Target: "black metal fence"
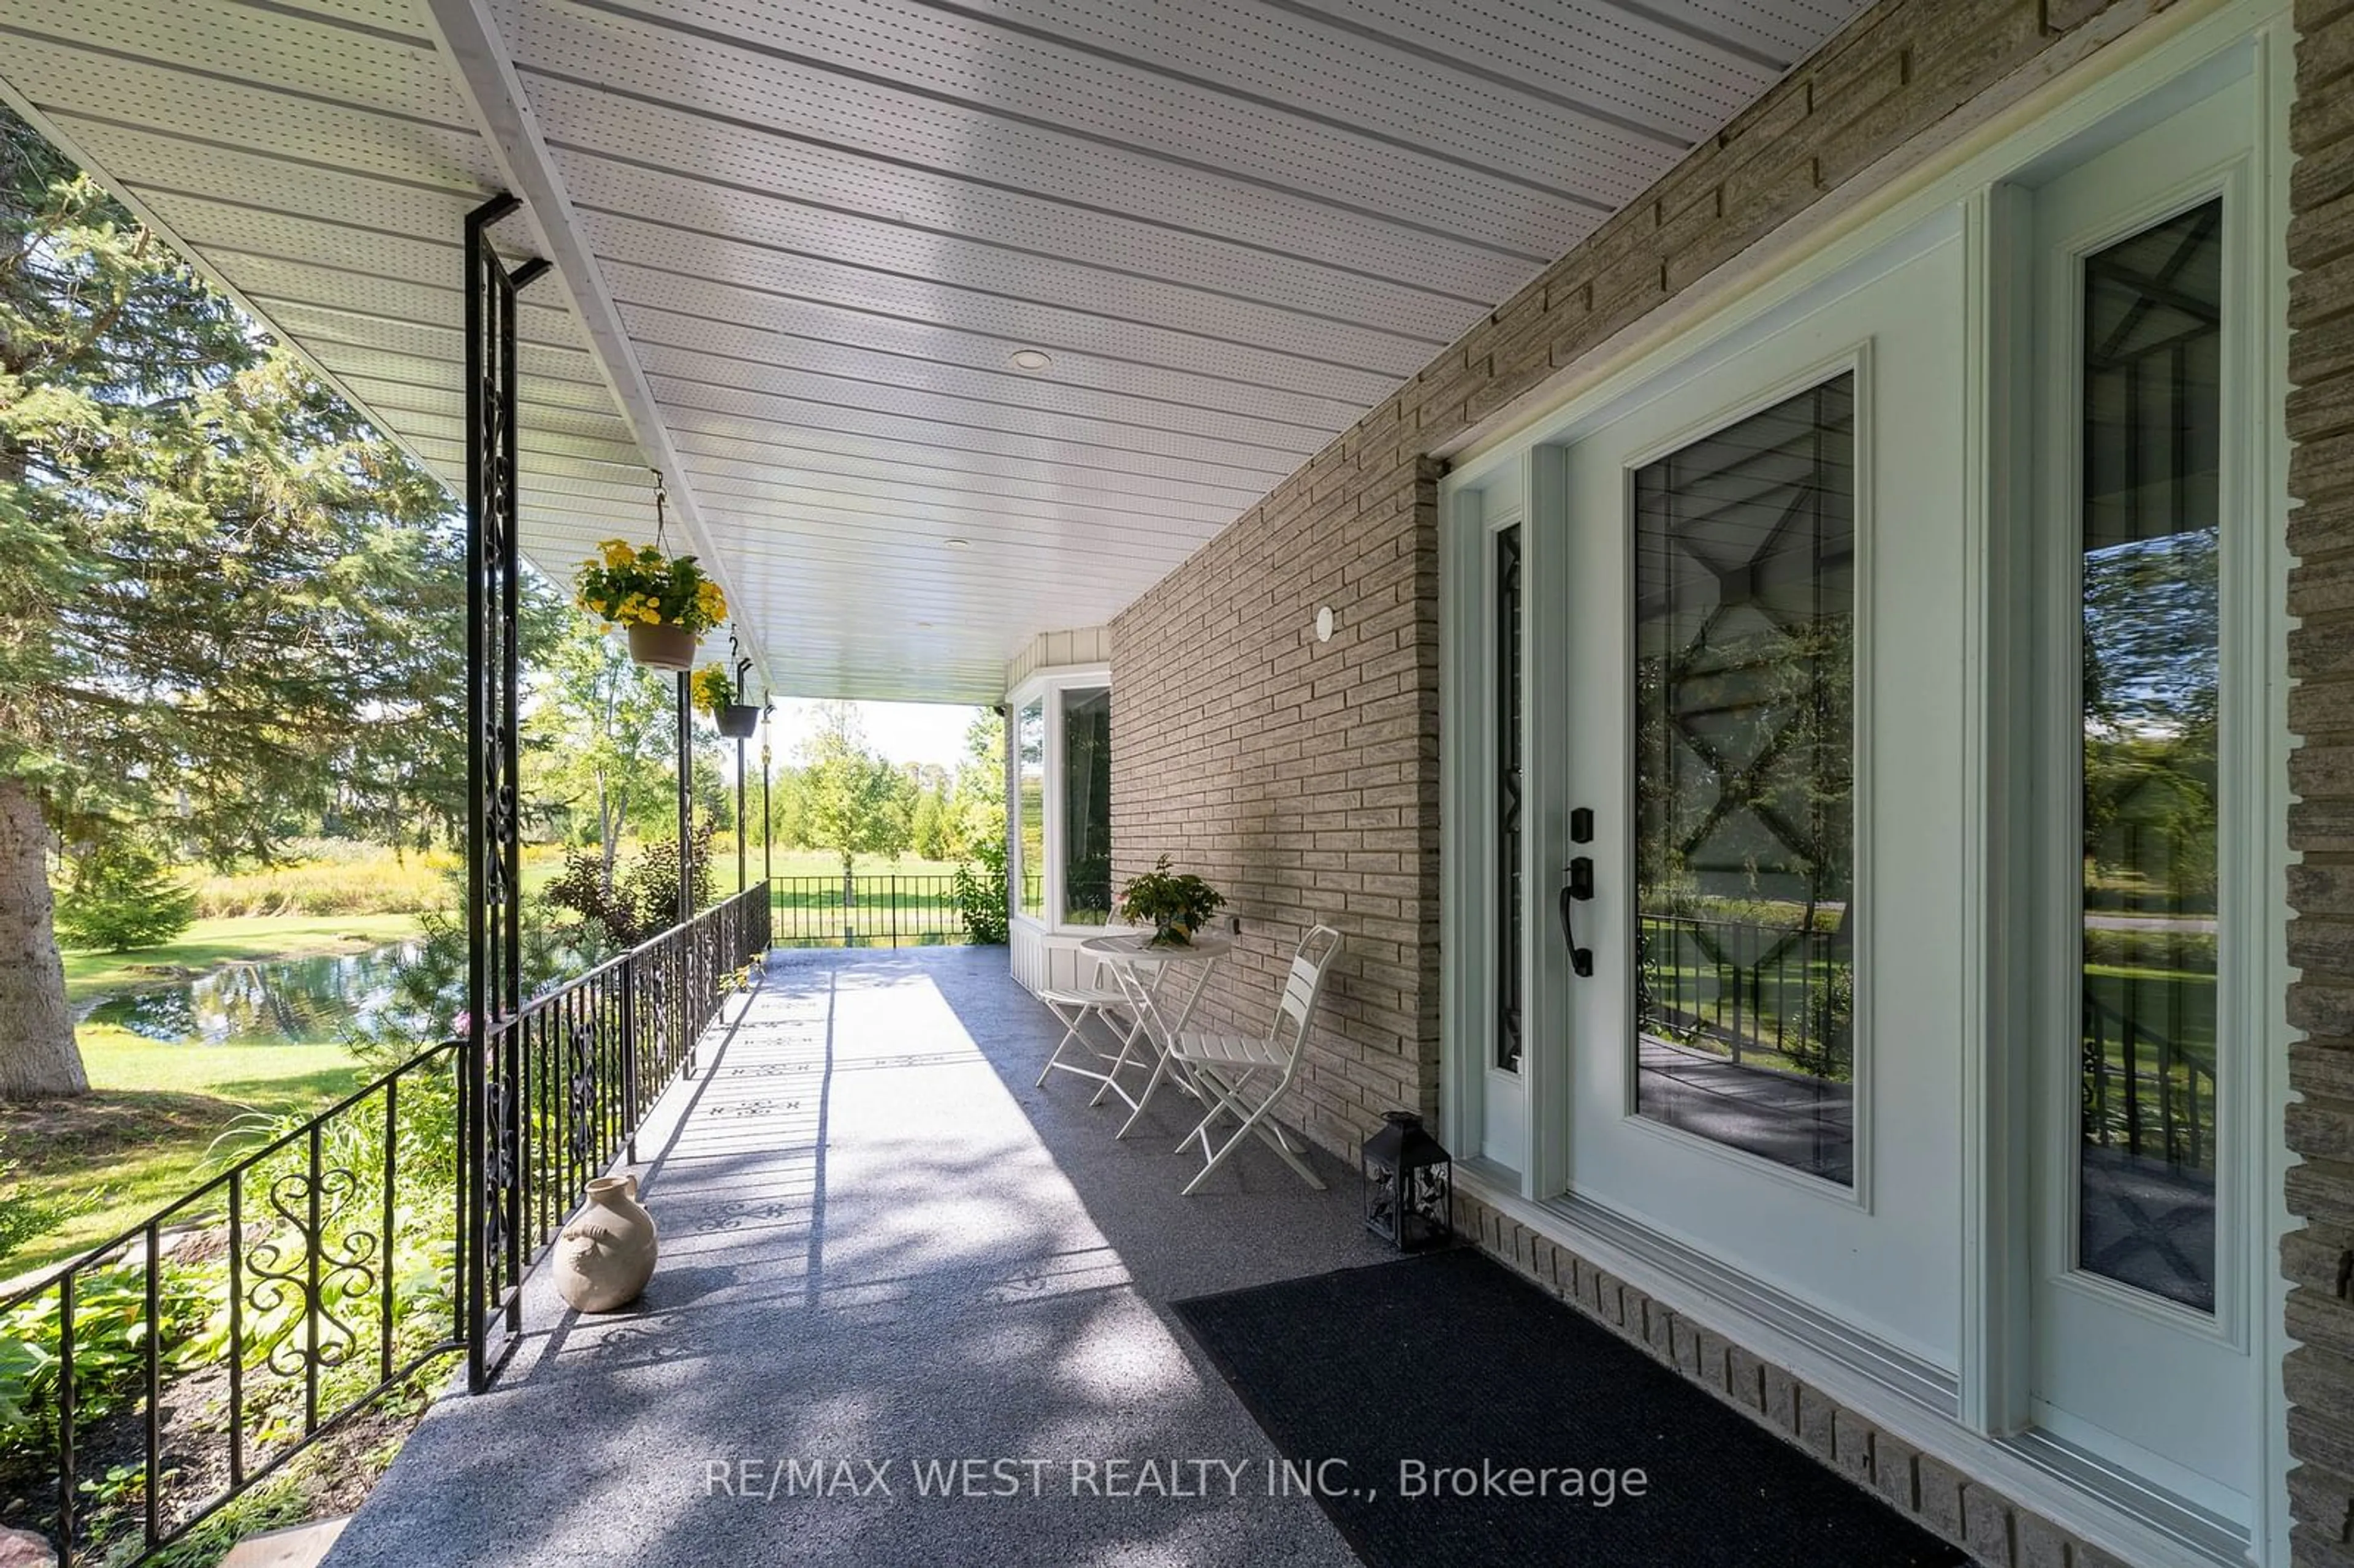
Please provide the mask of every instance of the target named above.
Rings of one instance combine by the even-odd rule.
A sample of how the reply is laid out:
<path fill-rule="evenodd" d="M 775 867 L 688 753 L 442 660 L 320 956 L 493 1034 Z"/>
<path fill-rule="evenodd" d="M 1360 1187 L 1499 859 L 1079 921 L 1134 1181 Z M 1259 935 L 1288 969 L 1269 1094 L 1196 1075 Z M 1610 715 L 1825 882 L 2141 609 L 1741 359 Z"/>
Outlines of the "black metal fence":
<path fill-rule="evenodd" d="M 2214 1087 L 2212 1064 L 2183 1049 L 2176 1041 L 2093 993 L 2089 986 L 2084 998 L 2083 1121 L 2086 1136 L 2098 1146 L 2121 1148 L 2136 1158 L 2159 1158 L 2172 1165 L 2198 1169 L 2211 1167 L 2214 1155 Z"/>
<path fill-rule="evenodd" d="M 847 890 L 840 876 L 785 877 L 771 880 L 776 945 L 792 947 L 890 947 L 957 943 L 967 940 L 963 914 L 952 874 L 881 875 L 854 876 Z"/>
<path fill-rule="evenodd" d="M 1638 923 L 1640 1008 L 1643 1023 L 1728 1054 L 1736 1065 L 1755 1055 L 1776 1058 L 1772 1063 L 1837 1079 L 1848 1075 L 1850 1054 L 1844 950 L 1832 932 L 1681 915 L 1644 915 Z"/>
<path fill-rule="evenodd" d="M 521 1287 L 591 1179 L 628 1151 L 649 1108 L 677 1074 L 695 1070 L 696 1044 L 738 984 L 755 983 L 770 929 L 769 889 L 759 885 L 493 1022 L 476 1073 L 461 1041 L 433 1044 L 307 1121 L 248 1128 L 218 1173 L 143 1222 L 0 1302 L 0 1497 L 12 1499 L 5 1522 L 48 1535 L 64 1563 L 147 1555 L 178 1540 L 398 1388 L 422 1383 L 437 1359 L 465 1351 L 475 1388 L 483 1386 L 522 1327 Z"/>

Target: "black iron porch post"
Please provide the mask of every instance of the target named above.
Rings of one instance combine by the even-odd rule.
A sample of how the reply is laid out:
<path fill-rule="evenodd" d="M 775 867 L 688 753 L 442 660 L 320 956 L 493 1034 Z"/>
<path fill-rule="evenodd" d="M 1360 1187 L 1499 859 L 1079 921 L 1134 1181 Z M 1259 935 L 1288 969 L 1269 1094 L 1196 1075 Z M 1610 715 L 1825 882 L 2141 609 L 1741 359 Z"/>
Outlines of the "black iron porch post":
<path fill-rule="evenodd" d="M 677 677 L 676 715 L 677 744 L 678 921 L 682 926 L 688 922 L 695 913 L 690 855 L 692 754 L 690 674 L 682 671 Z"/>
<path fill-rule="evenodd" d="M 746 735 L 739 731 L 736 736 L 735 777 L 736 800 L 735 831 L 737 847 L 737 891 L 739 895 L 748 888 L 748 825 L 746 807 L 747 779 L 746 772 Z M 737 639 L 731 631 L 729 645 L 732 665 L 731 694 L 739 704 L 747 693 L 747 683 L 753 662 L 737 656 Z"/>
<path fill-rule="evenodd" d="M 469 951 L 464 1059 L 459 1081 L 462 1147 L 457 1270 L 471 1386 L 479 1393 L 495 1370 L 488 1333 L 504 1283 L 519 1277 L 517 1194 L 520 1065 L 515 1031 L 504 1027 L 521 1009 L 518 577 L 520 567 L 516 494 L 516 295 L 550 265 L 535 259 L 510 273 L 489 239 L 489 228 L 521 205 L 504 193 L 479 207 L 465 218 L 466 321 L 468 641 L 467 645 Z"/>

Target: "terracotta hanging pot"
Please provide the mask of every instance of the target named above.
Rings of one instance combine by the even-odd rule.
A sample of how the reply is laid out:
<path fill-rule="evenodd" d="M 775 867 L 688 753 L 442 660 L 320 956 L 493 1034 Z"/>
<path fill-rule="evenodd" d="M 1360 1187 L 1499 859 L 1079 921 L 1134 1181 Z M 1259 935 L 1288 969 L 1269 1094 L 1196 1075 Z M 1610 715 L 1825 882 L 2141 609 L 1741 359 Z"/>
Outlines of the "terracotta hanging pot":
<path fill-rule="evenodd" d="M 640 665 L 669 671 L 686 671 L 693 667 L 698 644 L 695 635 L 680 626 L 669 623 L 654 624 L 637 623 L 628 626 L 628 639 L 632 660 Z"/>
<path fill-rule="evenodd" d="M 638 1184 L 635 1175 L 593 1179 L 586 1184 L 587 1202 L 562 1232 L 555 1255 L 555 1282 L 560 1297 L 574 1309 L 587 1313 L 610 1313 L 636 1300 L 652 1277 L 657 1259 L 657 1234 L 653 1219 L 637 1201 Z"/>

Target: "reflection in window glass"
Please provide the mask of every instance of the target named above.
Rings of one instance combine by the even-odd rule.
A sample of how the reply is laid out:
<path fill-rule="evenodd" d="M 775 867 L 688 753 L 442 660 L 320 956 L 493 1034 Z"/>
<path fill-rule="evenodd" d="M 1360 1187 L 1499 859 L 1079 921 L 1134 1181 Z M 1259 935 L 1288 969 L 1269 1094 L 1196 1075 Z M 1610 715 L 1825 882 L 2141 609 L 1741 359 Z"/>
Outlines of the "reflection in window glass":
<path fill-rule="evenodd" d="M 1044 791 L 1045 773 L 1044 709 L 1042 701 L 1034 701 L 1020 709 L 1015 737 L 1016 752 L 1018 913 L 1042 920 L 1044 913 Z"/>
<path fill-rule="evenodd" d="M 1522 969 L 1522 729 L 1523 686 L 1522 652 L 1522 617 L 1521 526 L 1515 523 L 1496 534 L 1496 768 L 1498 792 L 1495 876 L 1498 896 L 1496 1045 L 1496 1066 L 1518 1072 L 1522 1052 L 1524 980 Z"/>
<path fill-rule="evenodd" d="M 1852 1184 L 1853 978 L 1853 376 L 1845 375 L 1676 451 L 1635 474 L 1635 563 L 1638 1107 L 1639 1113 L 1841 1184 Z"/>
<path fill-rule="evenodd" d="M 1106 689 L 1067 690 L 1063 695 L 1064 814 L 1065 921 L 1074 925 L 1103 925 L 1108 920 L 1112 903 L 1110 822 L 1110 693 Z"/>
<path fill-rule="evenodd" d="M 2221 642 L 2218 570 L 2221 204 L 2212 201 L 2084 260 L 2083 419 L 2082 1087 L 2078 1259 L 2079 1266 L 2205 1311 L 2215 1298 L 2217 827 L 2216 759 Z"/>

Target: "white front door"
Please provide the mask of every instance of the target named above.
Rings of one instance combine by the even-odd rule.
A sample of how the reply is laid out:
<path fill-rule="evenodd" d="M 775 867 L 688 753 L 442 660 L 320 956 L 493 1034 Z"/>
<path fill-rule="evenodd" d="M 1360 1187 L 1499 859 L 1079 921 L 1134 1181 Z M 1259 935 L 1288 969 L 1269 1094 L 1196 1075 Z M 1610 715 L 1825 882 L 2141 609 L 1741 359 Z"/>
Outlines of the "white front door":
<path fill-rule="evenodd" d="M 1569 1103 L 1567 1189 L 1952 1377 L 1957 1369 L 1961 1049 L 1966 581 L 1961 446 L 1964 277 L 1959 224 L 1947 218 L 1914 233 L 1715 366 L 1635 397 L 1536 454 L 1531 480 L 1532 625 L 1564 643 L 1553 685 L 1530 696 L 1538 724 L 1554 728 L 1543 901 L 1560 1013 L 1533 1029 L 1530 1048 L 1563 1054 Z"/>
<path fill-rule="evenodd" d="M 1460 1147 L 1631 1273 L 1722 1305 L 1727 1317 L 1950 1413 L 1971 1436 L 2212 1557 L 2269 1535 L 2280 1427 L 2271 1214 L 2277 1178 L 2285 849 L 2282 173 L 2262 89 L 2285 69 L 2277 41 L 2197 54 L 2160 84 L 2003 152 L 1933 215 L 1924 205 L 1764 282 L 1747 307 L 1699 312 L 1675 342 L 1590 385 L 1506 448 L 1470 456 L 1445 487 L 1448 1111 Z"/>

